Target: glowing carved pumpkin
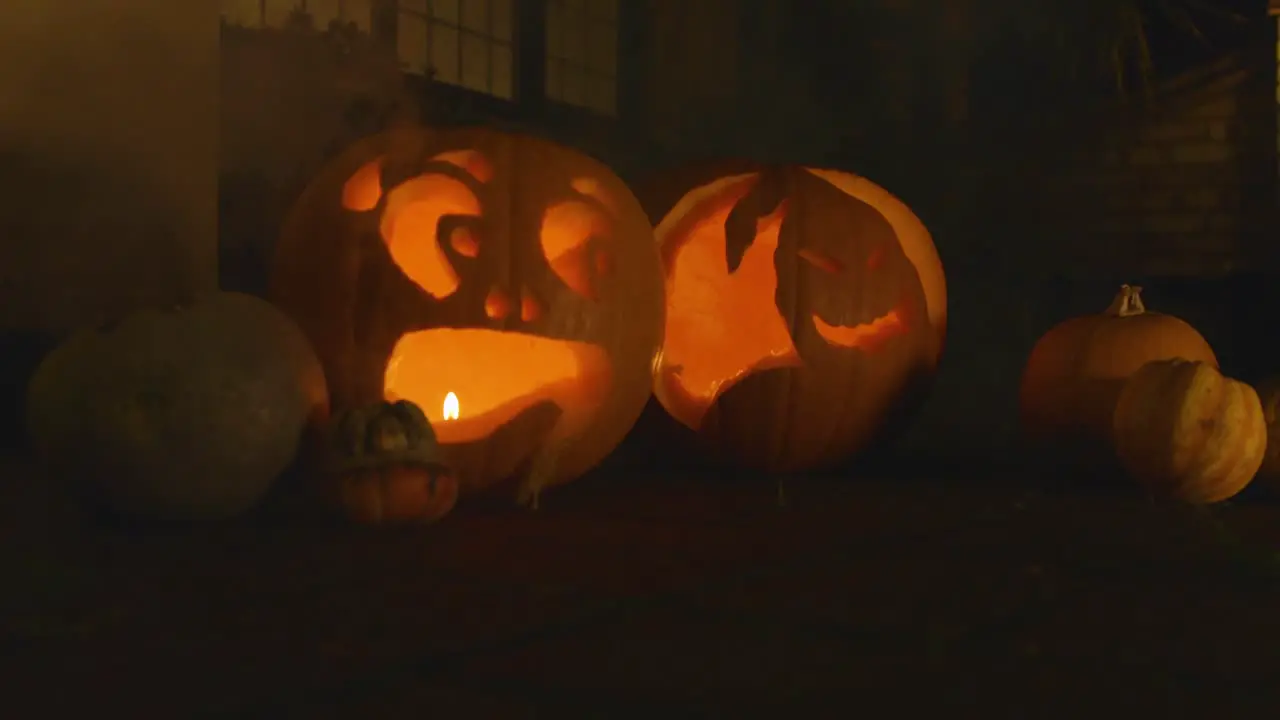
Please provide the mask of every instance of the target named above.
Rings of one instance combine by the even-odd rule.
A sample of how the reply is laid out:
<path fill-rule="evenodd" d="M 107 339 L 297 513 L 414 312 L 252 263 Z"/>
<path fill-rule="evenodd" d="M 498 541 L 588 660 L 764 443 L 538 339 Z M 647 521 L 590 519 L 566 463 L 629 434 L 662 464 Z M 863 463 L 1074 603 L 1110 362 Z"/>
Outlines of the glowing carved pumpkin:
<path fill-rule="evenodd" d="M 701 185 L 675 183 L 679 198 L 652 202 L 668 290 L 664 343 L 654 393 L 673 418 L 699 434 L 732 460 L 769 470 L 799 470 L 835 464 L 867 446 L 936 367 L 945 333 L 945 282 L 939 258 L 927 231 L 910 210 L 882 189 L 861 178 L 837 171 L 792 167 L 723 175 Z M 643 196 L 660 199 L 661 191 Z"/>
<path fill-rule="evenodd" d="M 580 476 L 612 450 L 638 417 L 648 395 L 662 325 L 662 282 L 651 230 L 644 213 L 623 183 L 604 166 L 578 153 L 544 141 L 485 130 L 436 131 L 415 128 L 397 130 L 365 140 L 335 160 L 307 189 L 286 220 L 273 272 L 273 296 L 307 331 L 325 365 L 336 405 L 353 408 L 382 400 L 408 399 L 428 413 L 447 464 L 458 472 L 464 493 L 485 490 L 515 478 L 522 499 L 536 499 L 536 490 Z"/>

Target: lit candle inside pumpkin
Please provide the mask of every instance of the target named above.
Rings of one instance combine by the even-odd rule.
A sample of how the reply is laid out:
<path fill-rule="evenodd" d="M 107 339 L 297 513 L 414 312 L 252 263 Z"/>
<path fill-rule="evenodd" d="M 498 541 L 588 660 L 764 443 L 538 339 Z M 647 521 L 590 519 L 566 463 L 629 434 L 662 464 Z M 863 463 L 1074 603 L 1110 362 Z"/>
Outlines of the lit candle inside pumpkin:
<path fill-rule="evenodd" d="M 487 437 L 522 413 L 544 401 L 554 402 L 563 412 L 555 427 L 564 438 L 581 432 L 588 427 L 607 396 L 612 377 L 608 356 L 601 347 L 581 342 L 558 340 L 520 333 L 477 328 L 434 328 L 406 333 L 393 349 L 384 378 L 384 396 L 390 400 L 407 399 L 424 408 L 436 408 L 436 438 L 443 445 L 470 443 Z M 451 392 L 459 404 L 451 418 L 441 403 Z M 461 415 L 460 398 L 467 396 L 467 414 Z"/>
<path fill-rule="evenodd" d="M 444 420 L 457 420 L 460 415 L 460 408 L 459 401 L 455 393 L 451 391 L 446 394 L 443 403 L 442 416 Z"/>

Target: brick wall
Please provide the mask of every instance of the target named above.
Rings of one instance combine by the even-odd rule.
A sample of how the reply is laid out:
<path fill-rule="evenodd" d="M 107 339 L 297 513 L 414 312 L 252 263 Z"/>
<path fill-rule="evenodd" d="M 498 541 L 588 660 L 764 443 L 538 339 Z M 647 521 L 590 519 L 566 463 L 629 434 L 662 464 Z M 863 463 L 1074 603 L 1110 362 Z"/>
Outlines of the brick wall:
<path fill-rule="evenodd" d="M 1061 179 L 1041 189 L 1054 204 L 1041 203 L 1050 218 L 1073 237 L 1061 232 L 1062 259 L 1077 273 L 1101 268 L 1138 275 L 1173 276 L 1214 276 L 1251 268 L 1267 254 L 1268 248 L 1261 241 L 1272 204 L 1267 190 L 1274 172 L 1274 110 L 1267 100 L 1274 95 L 1274 82 L 1267 67 L 1246 66 L 1247 55 L 1237 55 L 1169 84 L 1140 112 L 1111 120 L 1103 133 L 1091 128 L 1074 141 L 1077 157 L 1066 165 Z"/>

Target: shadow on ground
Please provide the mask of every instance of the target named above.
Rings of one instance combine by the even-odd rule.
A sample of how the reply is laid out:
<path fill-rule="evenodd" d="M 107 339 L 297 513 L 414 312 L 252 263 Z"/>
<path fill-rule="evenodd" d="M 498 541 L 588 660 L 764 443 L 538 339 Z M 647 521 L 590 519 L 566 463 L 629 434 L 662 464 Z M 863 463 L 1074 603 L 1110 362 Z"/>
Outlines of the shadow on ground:
<path fill-rule="evenodd" d="M 540 512 L 464 509 L 434 527 L 382 532 L 274 519 L 195 529 L 120 530 L 80 521 L 76 510 L 47 501 L 36 472 L 22 461 L 6 461 L 2 499 L 4 586 L 0 687 L 14 718 L 61 717 L 86 710 L 122 710 L 134 717 L 337 718 L 461 717 L 840 716 L 890 700 L 898 711 L 962 708 L 1010 717 L 1078 717 L 1101 708 L 1186 716 L 1261 717 L 1280 708 L 1280 624 L 1274 619 L 1280 587 L 1256 550 L 1280 546 L 1280 507 L 1246 504 L 1199 515 L 1118 493 L 1075 493 L 1020 478 L 950 472 L 912 478 L 792 479 L 784 508 L 768 483 L 616 471 L 548 495 Z"/>

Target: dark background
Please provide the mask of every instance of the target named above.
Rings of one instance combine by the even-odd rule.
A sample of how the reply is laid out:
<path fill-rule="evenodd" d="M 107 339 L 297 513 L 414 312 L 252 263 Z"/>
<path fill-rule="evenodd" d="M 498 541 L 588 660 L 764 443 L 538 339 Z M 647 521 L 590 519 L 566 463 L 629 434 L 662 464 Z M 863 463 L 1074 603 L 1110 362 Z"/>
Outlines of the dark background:
<path fill-rule="evenodd" d="M 618 13 L 618 116 L 604 117 L 545 98 L 545 10 L 540 0 L 517 2 L 515 102 L 399 73 L 393 56 L 397 17 L 392 4 L 376 11 L 369 35 L 302 29 L 222 28 L 222 144 L 219 207 L 220 275 L 224 288 L 262 292 L 279 221 L 289 204 L 325 160 L 356 139 L 406 115 L 437 124 L 483 124 L 541 134 L 600 157 L 629 182 L 643 183 L 685 163 L 724 156 L 821 164 L 863 173 L 907 202 L 931 229 L 948 273 L 950 320 L 947 356 L 928 405 L 904 441 L 912 454 L 989 456 L 1003 451 L 1014 437 L 1016 378 L 1033 341 L 1062 318 L 1105 309 L 1120 282 L 1144 285 L 1148 306 L 1189 319 L 1212 342 L 1228 372 L 1250 381 L 1274 371 L 1270 338 L 1258 321 L 1280 309 L 1276 290 L 1276 62 L 1274 25 L 1260 2 L 1107 2 L 978 0 L 957 3 L 705 0 L 679 10 L 660 0 L 622 0 Z M 3 332 L 5 437 L 17 439 L 22 388 L 30 369 L 59 333 L 13 327 Z M 1142 64 L 1133 18 L 1140 17 L 1150 64 Z"/>

